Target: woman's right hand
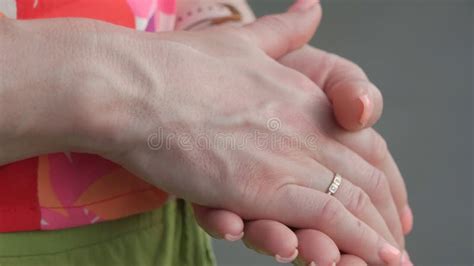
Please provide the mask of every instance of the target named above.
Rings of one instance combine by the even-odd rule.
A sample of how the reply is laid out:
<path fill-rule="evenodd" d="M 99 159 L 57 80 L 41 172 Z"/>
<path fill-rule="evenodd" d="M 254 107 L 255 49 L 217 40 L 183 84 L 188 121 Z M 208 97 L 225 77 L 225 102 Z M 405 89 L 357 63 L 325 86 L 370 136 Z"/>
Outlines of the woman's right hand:
<path fill-rule="evenodd" d="M 393 262 L 399 259 L 400 253 L 381 213 L 390 214 L 397 219 L 396 210 L 383 174 L 347 148 L 328 136 L 327 120 L 329 105 L 324 95 L 316 92 L 313 83 L 302 75 L 277 63 L 273 60 L 305 44 L 311 36 L 316 23 L 313 8 L 306 11 L 296 11 L 260 19 L 255 23 L 231 33 L 217 29 L 195 33 L 183 32 L 152 35 L 109 30 L 102 24 L 97 24 L 96 45 L 91 52 L 96 62 L 87 67 L 97 80 L 87 85 L 94 85 L 81 101 L 88 107 L 82 115 L 96 117 L 91 128 L 95 135 L 108 136 L 111 144 L 106 150 L 97 149 L 102 155 L 119 163 L 139 176 L 173 194 L 200 205 L 233 211 L 246 219 L 271 219 L 296 228 L 318 229 L 331 237 L 342 250 L 360 257 L 369 263 L 378 264 Z M 345 178 L 337 193 L 332 197 L 325 193 L 336 171 Z"/>

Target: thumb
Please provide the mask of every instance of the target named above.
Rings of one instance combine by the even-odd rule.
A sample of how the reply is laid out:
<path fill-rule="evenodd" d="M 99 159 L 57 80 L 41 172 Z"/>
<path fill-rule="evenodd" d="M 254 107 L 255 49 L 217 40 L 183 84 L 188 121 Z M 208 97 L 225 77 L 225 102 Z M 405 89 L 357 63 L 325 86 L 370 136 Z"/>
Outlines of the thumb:
<path fill-rule="evenodd" d="M 305 45 L 313 36 L 320 21 L 322 12 L 321 7 L 318 0 L 297 0 L 289 10 L 285 13 L 261 17 L 254 22 L 241 28 L 243 35 L 252 41 L 272 58 L 277 59 L 282 56 Z"/>

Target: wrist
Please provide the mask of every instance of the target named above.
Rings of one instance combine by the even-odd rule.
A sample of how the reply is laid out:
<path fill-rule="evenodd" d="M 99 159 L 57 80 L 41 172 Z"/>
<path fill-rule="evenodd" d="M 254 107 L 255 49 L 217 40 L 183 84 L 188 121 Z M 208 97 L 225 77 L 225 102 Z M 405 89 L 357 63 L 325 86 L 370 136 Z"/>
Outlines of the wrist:
<path fill-rule="evenodd" d="M 98 128 L 94 114 L 96 106 L 92 104 L 90 92 L 96 87 L 100 90 L 99 82 L 95 82 L 88 68 L 93 62 L 90 55 L 95 43 L 94 37 L 84 34 L 83 30 L 91 26 L 91 22 L 62 19 L 58 20 L 26 21 L 5 20 L 1 22 L 0 30 L 3 37 L 0 47 L 0 70 L 1 74 L 0 85 L 0 99 L 2 103 L 0 117 L 0 123 L 3 127 L 0 131 L 0 142 L 3 149 L 0 153 L 0 163 L 5 163 L 41 154 L 65 151 L 77 151 L 95 153 L 103 149 L 101 144 L 108 140 L 100 134 L 106 134 L 102 128 Z"/>
<path fill-rule="evenodd" d="M 98 21 L 94 27 L 98 34 L 87 49 L 95 52 L 86 54 L 87 61 L 94 63 L 82 65 L 81 72 L 85 78 L 83 82 L 76 82 L 81 86 L 75 90 L 81 90 L 80 112 L 76 114 L 84 123 L 80 132 L 83 139 L 90 140 L 88 149 L 102 156 L 122 164 L 122 157 L 130 153 L 139 146 L 147 145 L 147 137 L 155 131 L 163 114 L 162 110 L 157 110 L 166 100 L 166 87 L 164 75 L 170 76 L 169 63 L 167 59 L 172 51 L 163 39 L 166 34 L 149 34 L 116 27 Z"/>

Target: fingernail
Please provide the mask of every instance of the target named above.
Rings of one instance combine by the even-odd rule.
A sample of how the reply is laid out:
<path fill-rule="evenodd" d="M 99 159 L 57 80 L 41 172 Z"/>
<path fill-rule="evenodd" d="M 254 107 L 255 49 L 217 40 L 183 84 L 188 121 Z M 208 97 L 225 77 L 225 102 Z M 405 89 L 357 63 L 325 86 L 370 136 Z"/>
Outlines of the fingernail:
<path fill-rule="evenodd" d="M 290 257 L 283 257 L 277 254 L 276 256 L 275 254 L 275 260 L 280 263 L 290 263 L 295 260 L 298 255 L 298 251 L 296 248 L 294 252 Z"/>
<path fill-rule="evenodd" d="M 244 232 L 240 233 L 239 235 L 225 234 L 224 237 L 225 240 L 232 242 L 240 240 L 244 236 Z"/>
<path fill-rule="evenodd" d="M 317 264 L 313 261 L 312 261 L 307 265 L 310 266 L 317 266 Z"/>
<path fill-rule="evenodd" d="M 406 235 L 410 233 L 413 227 L 413 213 L 410 207 L 407 204 L 402 211 L 401 218 L 402 222 L 402 226 L 404 234 Z"/>
<path fill-rule="evenodd" d="M 360 102 L 362 107 L 362 111 L 360 116 L 359 123 L 363 126 L 367 125 L 368 122 L 371 116 L 373 111 L 373 107 L 371 102 L 370 99 L 367 94 L 362 96 L 361 95 L 358 99 Z"/>
<path fill-rule="evenodd" d="M 318 3 L 319 3 L 319 0 L 297 0 L 289 9 L 290 12 L 295 12 L 304 11 L 308 10 L 314 6 Z"/>
<path fill-rule="evenodd" d="M 385 263 L 390 264 L 394 262 L 398 262 L 399 264 L 401 257 L 400 259 L 401 253 L 398 249 L 391 245 L 387 243 L 388 244 L 384 244 L 384 245 L 380 251 L 379 255 Z"/>

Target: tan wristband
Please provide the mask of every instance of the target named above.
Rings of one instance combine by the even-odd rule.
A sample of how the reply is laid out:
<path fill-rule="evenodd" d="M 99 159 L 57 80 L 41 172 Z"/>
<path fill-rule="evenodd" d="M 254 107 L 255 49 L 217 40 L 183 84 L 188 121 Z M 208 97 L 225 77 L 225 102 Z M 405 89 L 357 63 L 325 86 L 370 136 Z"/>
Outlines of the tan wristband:
<path fill-rule="evenodd" d="M 200 1 L 197 3 L 194 1 L 184 1 L 178 2 L 178 6 L 176 22 L 176 30 L 197 30 L 206 28 L 217 25 L 226 24 L 242 25 L 252 21 L 253 19 L 253 15 L 245 0 L 225 0 L 217 1 Z"/>

